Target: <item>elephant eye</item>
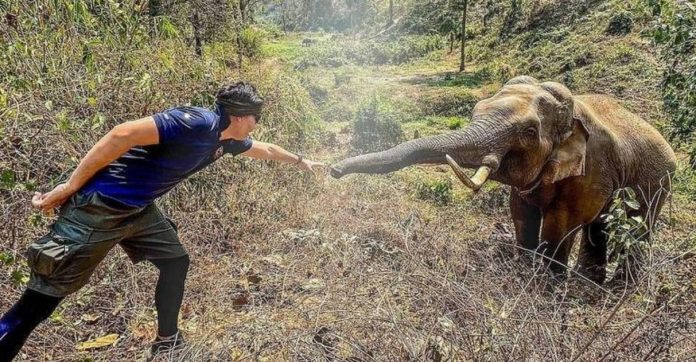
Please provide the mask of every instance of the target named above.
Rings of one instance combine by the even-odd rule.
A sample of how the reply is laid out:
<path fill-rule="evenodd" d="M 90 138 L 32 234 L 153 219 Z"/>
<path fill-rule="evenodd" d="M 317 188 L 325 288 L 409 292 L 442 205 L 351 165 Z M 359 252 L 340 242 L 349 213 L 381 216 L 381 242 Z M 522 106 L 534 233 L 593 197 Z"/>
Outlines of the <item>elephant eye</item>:
<path fill-rule="evenodd" d="M 536 138 L 538 134 L 536 127 L 528 127 L 525 131 L 525 135 L 530 138 Z"/>

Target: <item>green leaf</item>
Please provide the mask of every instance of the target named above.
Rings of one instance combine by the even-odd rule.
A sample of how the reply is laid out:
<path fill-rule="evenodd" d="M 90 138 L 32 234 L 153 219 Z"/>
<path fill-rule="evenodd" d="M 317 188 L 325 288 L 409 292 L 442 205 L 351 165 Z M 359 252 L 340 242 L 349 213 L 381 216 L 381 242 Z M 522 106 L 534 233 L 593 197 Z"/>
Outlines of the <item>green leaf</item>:
<path fill-rule="evenodd" d="M 64 132 L 70 130 L 71 126 L 71 122 L 68 120 L 66 111 L 62 111 L 56 115 L 56 119 L 57 123 L 56 124 L 59 131 L 63 131 Z"/>
<path fill-rule="evenodd" d="M 625 200 L 624 203 L 630 208 L 634 210 L 638 210 L 640 207 L 639 203 L 637 201 L 631 200 Z"/>
<path fill-rule="evenodd" d="M 19 269 L 15 269 L 11 274 L 11 279 L 15 285 L 25 285 L 29 280 L 29 276 L 21 270 Z"/>
<path fill-rule="evenodd" d="M 15 184 L 15 172 L 11 170 L 7 169 L 9 170 L 3 170 L 0 174 L 0 187 L 4 189 L 8 189 L 8 190 L 13 188 Z"/>
<path fill-rule="evenodd" d="M 43 220 L 42 214 L 39 212 L 34 212 L 36 213 L 32 213 L 29 217 L 29 222 L 33 227 L 37 227 L 40 226 Z"/>
<path fill-rule="evenodd" d="M 15 259 L 13 255 L 8 252 L 0 252 L 0 262 L 6 265 L 12 264 L 13 263 Z"/>
<path fill-rule="evenodd" d="M 100 128 L 105 125 L 106 121 L 106 117 L 102 114 L 100 113 L 96 113 L 92 120 L 92 130 L 96 130 Z"/>
<path fill-rule="evenodd" d="M 635 221 L 637 223 L 641 224 L 645 221 L 644 220 L 642 216 L 632 216 L 631 219 Z"/>

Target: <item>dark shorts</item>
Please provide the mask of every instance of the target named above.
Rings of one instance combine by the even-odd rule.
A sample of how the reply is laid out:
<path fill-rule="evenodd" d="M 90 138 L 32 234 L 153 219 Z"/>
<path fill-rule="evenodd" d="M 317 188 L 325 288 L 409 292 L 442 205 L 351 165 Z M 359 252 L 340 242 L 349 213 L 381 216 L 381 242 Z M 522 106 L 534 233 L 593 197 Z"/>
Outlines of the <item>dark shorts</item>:
<path fill-rule="evenodd" d="M 89 195 L 75 194 L 62 206 L 57 221 L 52 225 L 49 233 L 31 244 L 26 254 L 31 273 L 28 288 L 49 295 L 58 297 L 65 296 L 78 290 L 86 284 L 97 266 L 115 245 L 119 244 L 134 263 L 145 260 L 172 258 L 180 257 L 187 254 L 178 237 L 175 225 L 153 204 L 138 208 L 129 208 L 96 193 Z"/>

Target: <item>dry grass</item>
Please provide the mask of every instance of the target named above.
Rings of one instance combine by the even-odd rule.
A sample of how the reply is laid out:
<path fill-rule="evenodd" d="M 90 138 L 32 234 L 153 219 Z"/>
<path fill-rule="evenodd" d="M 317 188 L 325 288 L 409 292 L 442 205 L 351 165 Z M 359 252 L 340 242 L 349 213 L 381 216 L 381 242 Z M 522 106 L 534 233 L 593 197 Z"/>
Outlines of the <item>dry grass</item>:
<path fill-rule="evenodd" d="M 550 280 L 537 259 L 519 256 L 509 231 L 511 227 L 505 207 L 482 204 L 478 207 L 494 210 L 485 215 L 472 202 L 441 206 L 417 200 L 405 193 L 401 175 L 372 178 L 358 176 L 339 181 L 302 175 L 291 169 L 228 160 L 181 186 L 161 204 L 177 223 L 193 260 L 180 324 L 191 344 L 176 360 L 365 360 L 637 360 L 690 360 L 696 351 L 695 334 L 693 224 L 662 225 L 647 263 L 648 272 L 636 286 L 593 285 L 573 273 L 567 281 Z M 139 358 L 156 330 L 152 299 L 155 269 L 145 265 L 132 266 L 121 251 L 116 251 L 102 264 L 89 287 L 68 298 L 51 321 L 38 329 L 25 348 L 25 360 L 131 360 Z M 113 332 L 121 336 L 116 346 L 93 351 L 76 352 L 76 343 Z M 7 288 L 0 305 L 5 310 L 21 291 L 16 287 Z M 8 273 L 2 270 L 2 285 L 12 285 Z M 675 204 L 675 211 L 694 205 Z M 20 251 L 22 240 L 12 250 Z"/>

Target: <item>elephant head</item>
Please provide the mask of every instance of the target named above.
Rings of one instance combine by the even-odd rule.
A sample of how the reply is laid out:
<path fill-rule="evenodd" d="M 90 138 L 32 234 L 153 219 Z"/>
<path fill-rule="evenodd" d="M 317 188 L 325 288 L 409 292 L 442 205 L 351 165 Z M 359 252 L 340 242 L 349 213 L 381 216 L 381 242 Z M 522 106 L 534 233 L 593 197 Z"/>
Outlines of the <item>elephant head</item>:
<path fill-rule="evenodd" d="M 590 135 L 582 121 L 574 116 L 574 101 L 571 92 L 562 84 L 551 82 L 539 83 L 536 79 L 526 76 L 520 76 L 510 80 L 493 97 L 479 101 L 473 110 L 472 123 L 463 130 L 406 142 L 384 151 L 348 158 L 332 166 L 331 173 L 336 178 L 353 173 L 387 173 L 414 164 L 449 164 L 455 173 L 467 187 L 477 190 L 490 178 L 520 188 L 542 182 L 551 183 L 573 176 L 583 175 L 587 140 Z M 475 175 L 470 179 L 461 168 L 477 168 Z"/>

